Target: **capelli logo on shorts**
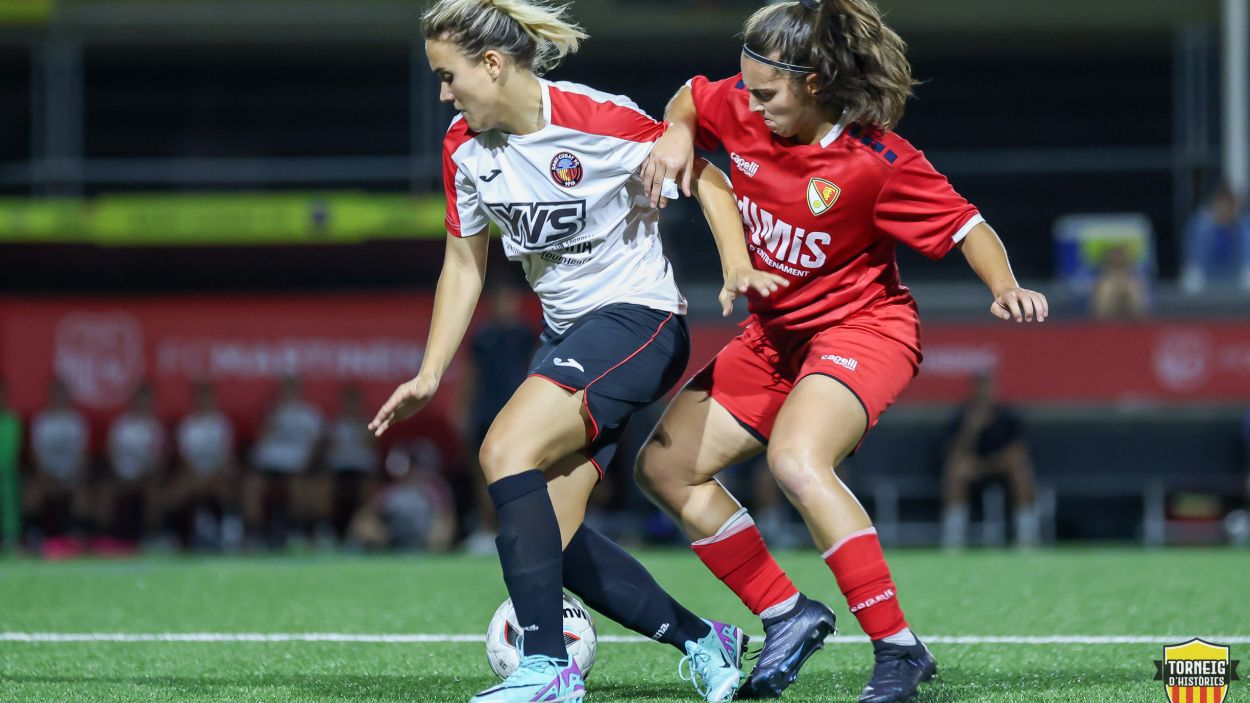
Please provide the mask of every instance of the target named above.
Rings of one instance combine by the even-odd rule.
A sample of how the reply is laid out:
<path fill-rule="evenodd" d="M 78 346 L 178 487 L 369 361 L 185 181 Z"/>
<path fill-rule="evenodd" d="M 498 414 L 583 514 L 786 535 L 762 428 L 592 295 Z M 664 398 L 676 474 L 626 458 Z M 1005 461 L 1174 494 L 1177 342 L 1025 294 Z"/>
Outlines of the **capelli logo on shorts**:
<path fill-rule="evenodd" d="M 823 360 L 828 361 L 841 366 L 851 371 L 855 371 L 858 365 L 858 360 L 834 354 L 827 354 L 820 357 Z"/>

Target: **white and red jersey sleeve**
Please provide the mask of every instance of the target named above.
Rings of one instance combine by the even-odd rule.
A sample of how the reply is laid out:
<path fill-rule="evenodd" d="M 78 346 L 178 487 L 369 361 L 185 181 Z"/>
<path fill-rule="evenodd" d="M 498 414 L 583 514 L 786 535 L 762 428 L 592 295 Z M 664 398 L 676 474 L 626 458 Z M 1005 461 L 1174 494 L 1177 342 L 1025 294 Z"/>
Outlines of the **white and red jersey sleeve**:
<path fill-rule="evenodd" d="M 917 151 L 909 157 L 896 163 L 878 195 L 873 211 L 873 223 L 878 230 L 935 260 L 944 257 L 977 224 L 984 221 L 977 209 L 956 191 L 945 176 L 937 172 L 921 152 Z"/>
<path fill-rule="evenodd" d="M 738 119 L 731 107 L 728 98 L 730 91 L 742 81 L 740 75 L 714 82 L 701 75 L 693 78 L 685 84 L 690 88 L 697 116 L 696 123 L 695 145 L 699 150 L 710 151 L 720 146 L 723 140 L 723 126 L 725 121 Z"/>
<path fill-rule="evenodd" d="M 581 132 L 587 135 L 605 137 L 605 143 L 612 145 L 611 161 L 618 164 L 624 174 L 633 173 L 642 165 L 654 143 L 665 132 L 666 124 L 658 121 L 647 114 L 635 103 L 626 97 L 595 90 L 579 84 L 557 82 L 552 84 L 551 99 L 551 124 Z"/>
<path fill-rule="evenodd" d="M 481 205 L 480 197 L 474 177 L 456 158 L 457 152 L 472 140 L 475 135 L 461 116 L 457 114 L 450 126 L 443 141 L 443 178 L 446 200 L 446 229 L 449 234 L 458 237 L 472 236 L 481 232 L 487 227 L 488 218 Z"/>

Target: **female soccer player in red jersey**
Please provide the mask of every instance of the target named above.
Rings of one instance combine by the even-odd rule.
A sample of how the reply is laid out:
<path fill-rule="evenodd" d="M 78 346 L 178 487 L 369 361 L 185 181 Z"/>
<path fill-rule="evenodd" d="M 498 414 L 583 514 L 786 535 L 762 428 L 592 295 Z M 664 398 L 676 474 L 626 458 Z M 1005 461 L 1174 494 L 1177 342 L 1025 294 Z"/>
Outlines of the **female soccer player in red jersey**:
<path fill-rule="evenodd" d="M 899 241 L 936 260 L 957 247 L 992 293 L 991 313 L 1004 320 L 1043 321 L 1048 311 L 1044 295 L 1019 287 L 997 234 L 910 143 L 891 131 L 900 119 L 913 83 L 903 44 L 868 0 L 804 0 L 774 4 L 758 11 L 746 21 L 740 74 L 718 82 L 696 76 L 673 99 L 665 115 L 671 126 L 655 146 L 642 174 L 654 203 L 665 179 L 690 180 L 693 149 L 725 148 L 732 162 L 732 186 L 740 208 L 752 266 L 785 276 L 791 284 L 768 298 L 748 292 L 750 315 L 742 331 L 675 398 L 638 459 L 639 482 L 682 524 L 702 562 L 764 620 L 766 640 L 759 662 L 739 696 L 778 696 L 834 626 L 832 611 L 800 594 L 767 550 L 750 516 L 714 477 L 720 470 L 766 449 L 771 472 L 804 519 L 855 616 L 874 644 L 876 663 L 860 702 L 908 701 L 937 670 L 932 655 L 909 628 L 869 515 L 833 472 L 916 374 L 921 358 L 917 306 L 900 280 L 894 252 Z"/>

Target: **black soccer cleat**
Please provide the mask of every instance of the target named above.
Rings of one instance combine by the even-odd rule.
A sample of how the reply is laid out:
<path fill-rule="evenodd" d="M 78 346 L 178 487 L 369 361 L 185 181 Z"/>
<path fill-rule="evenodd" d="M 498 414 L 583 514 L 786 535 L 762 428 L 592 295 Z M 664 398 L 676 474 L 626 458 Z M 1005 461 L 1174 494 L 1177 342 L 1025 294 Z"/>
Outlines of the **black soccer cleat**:
<path fill-rule="evenodd" d="M 801 668 L 809 657 L 823 646 L 826 637 L 836 632 L 834 613 L 823 603 L 809 599 L 801 594 L 795 607 L 785 615 L 764 620 L 765 641 L 757 662 L 748 679 L 738 693 L 737 699 L 777 698 L 797 677 Z"/>
<path fill-rule="evenodd" d="M 906 703 L 914 700 L 920 683 L 931 681 L 937 674 L 936 660 L 926 646 L 918 641 L 915 645 L 907 646 L 891 644 L 881 640 L 874 642 L 875 664 L 872 676 L 859 697 L 859 703 Z"/>

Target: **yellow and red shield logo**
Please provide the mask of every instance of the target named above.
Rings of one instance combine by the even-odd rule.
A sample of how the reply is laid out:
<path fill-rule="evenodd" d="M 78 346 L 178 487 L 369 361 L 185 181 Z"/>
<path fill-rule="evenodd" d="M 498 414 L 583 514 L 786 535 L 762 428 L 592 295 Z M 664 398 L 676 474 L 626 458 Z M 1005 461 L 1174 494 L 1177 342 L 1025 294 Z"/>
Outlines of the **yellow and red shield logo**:
<path fill-rule="evenodd" d="M 1196 638 L 1177 645 L 1165 646 L 1163 660 L 1156 660 L 1157 673 L 1155 679 L 1163 682 L 1170 703 L 1223 703 L 1227 694 L 1229 681 L 1237 680 L 1236 666 L 1239 662 L 1231 659 L 1229 646 L 1215 644 Z"/>
<path fill-rule="evenodd" d="M 832 207 L 840 195 L 841 189 L 835 184 L 825 179 L 819 178 L 812 178 L 807 189 L 807 201 L 810 211 L 816 216 L 822 215 Z"/>

